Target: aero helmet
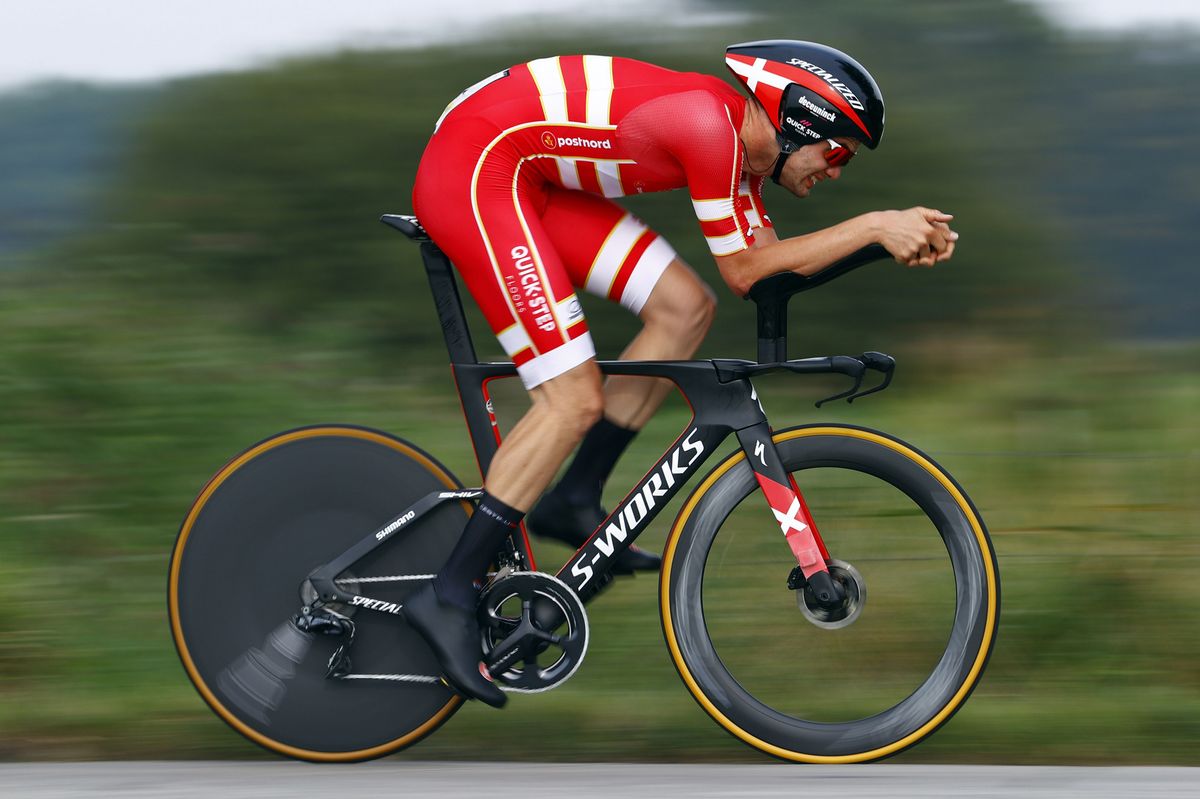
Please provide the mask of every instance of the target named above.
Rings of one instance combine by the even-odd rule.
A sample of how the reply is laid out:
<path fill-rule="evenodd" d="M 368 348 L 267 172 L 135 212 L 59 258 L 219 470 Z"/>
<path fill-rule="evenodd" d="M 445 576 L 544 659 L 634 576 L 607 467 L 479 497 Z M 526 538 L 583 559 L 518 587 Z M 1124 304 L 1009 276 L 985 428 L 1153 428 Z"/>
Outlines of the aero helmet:
<path fill-rule="evenodd" d="M 885 117 L 884 104 L 879 87 L 865 68 L 844 52 L 818 43 L 790 40 L 770 40 L 744 43 L 727 47 L 726 64 L 766 111 L 772 122 L 785 153 L 801 146 L 839 137 L 856 139 L 871 150 L 876 148 L 883 134 Z"/>

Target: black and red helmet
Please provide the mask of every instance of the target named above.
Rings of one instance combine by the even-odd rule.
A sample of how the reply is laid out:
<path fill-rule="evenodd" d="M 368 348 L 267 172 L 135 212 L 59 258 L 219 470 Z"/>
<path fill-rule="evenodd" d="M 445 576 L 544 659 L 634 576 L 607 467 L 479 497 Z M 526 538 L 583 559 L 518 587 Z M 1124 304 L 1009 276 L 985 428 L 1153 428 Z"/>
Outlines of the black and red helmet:
<path fill-rule="evenodd" d="M 863 66 L 844 52 L 818 43 L 792 40 L 767 40 L 733 45 L 726 49 L 726 64 L 767 112 L 781 138 L 796 147 L 841 137 L 856 139 L 870 149 L 876 149 L 884 131 L 885 113 L 883 98 L 876 82 Z"/>

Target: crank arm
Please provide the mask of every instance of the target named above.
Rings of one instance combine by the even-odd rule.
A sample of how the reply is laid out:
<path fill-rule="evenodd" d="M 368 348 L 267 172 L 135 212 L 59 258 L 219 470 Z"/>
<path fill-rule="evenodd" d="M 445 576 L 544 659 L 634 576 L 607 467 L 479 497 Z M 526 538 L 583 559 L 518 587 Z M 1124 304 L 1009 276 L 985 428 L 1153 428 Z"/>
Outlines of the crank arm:
<path fill-rule="evenodd" d="M 524 651 L 521 642 L 527 632 L 519 627 L 491 650 L 486 658 L 485 663 L 489 672 L 494 675 L 504 673 L 523 657 Z"/>

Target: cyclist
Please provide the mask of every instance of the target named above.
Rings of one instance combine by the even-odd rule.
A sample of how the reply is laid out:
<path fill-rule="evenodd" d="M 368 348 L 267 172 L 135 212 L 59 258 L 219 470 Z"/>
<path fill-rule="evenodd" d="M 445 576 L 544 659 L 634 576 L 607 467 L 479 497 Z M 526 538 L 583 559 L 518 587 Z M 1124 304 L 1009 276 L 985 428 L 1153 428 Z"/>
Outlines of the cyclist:
<path fill-rule="evenodd" d="M 869 213 L 806 235 L 779 239 L 763 206 L 762 188 L 767 176 L 800 198 L 824 180 L 836 180 L 861 147 L 877 148 L 884 129 L 884 104 L 878 85 L 864 68 L 847 54 L 820 44 L 780 39 L 728 47 L 725 62 L 749 94 L 748 99 L 717 77 L 669 70 L 630 59 L 591 55 L 544 58 L 503 70 L 465 90 L 442 114 L 420 163 L 412 200 L 421 223 L 456 266 L 529 392 L 532 406 L 501 444 L 485 477 L 485 493 L 438 578 L 405 601 L 405 618 L 429 641 L 450 684 L 462 693 L 498 707 L 507 699 L 480 662 L 480 637 L 474 614 L 480 580 L 496 549 L 540 497 L 577 443 L 580 449 L 561 480 L 530 512 L 530 531 L 581 546 L 606 515 L 599 503 L 602 486 L 623 451 L 672 387 L 667 381 L 612 375 L 603 385 L 576 288 L 617 301 L 641 318 L 644 326 L 620 357 L 639 361 L 691 358 L 709 328 L 716 307 L 713 292 L 664 240 L 609 198 L 685 187 L 722 278 L 738 297 L 764 276 L 787 270 L 810 275 L 869 243 L 880 243 L 905 266 L 929 266 L 952 257 L 956 238 L 949 214 L 922 207 Z M 615 565 L 617 571 L 656 570 L 660 559 L 632 546 Z"/>

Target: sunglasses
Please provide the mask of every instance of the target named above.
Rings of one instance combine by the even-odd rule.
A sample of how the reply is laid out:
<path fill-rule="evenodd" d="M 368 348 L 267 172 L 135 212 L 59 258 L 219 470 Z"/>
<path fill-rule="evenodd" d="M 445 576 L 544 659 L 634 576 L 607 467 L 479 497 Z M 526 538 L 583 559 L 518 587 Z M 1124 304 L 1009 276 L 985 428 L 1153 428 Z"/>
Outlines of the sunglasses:
<path fill-rule="evenodd" d="M 826 161 L 830 166 L 839 167 L 845 165 L 856 155 L 856 151 L 838 143 L 831 139 L 827 139 L 831 147 L 823 153 Z"/>
<path fill-rule="evenodd" d="M 856 151 L 831 139 L 826 139 L 830 146 L 823 154 L 828 166 L 840 167 L 848 163 L 855 156 Z M 781 134 L 777 134 L 777 140 L 783 154 L 789 155 L 799 150 L 802 145 L 784 138 Z"/>

